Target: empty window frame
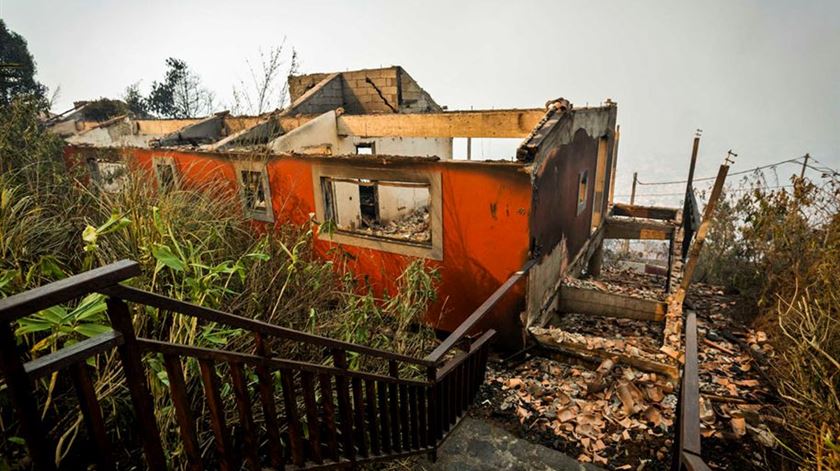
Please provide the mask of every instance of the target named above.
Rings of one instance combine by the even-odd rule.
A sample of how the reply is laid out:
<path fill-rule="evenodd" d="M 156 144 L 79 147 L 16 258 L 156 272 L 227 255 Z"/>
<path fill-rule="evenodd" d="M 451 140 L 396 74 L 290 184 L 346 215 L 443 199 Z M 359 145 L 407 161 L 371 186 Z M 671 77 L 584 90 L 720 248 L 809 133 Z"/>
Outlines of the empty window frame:
<path fill-rule="evenodd" d="M 128 170 L 126 164 L 120 161 L 111 161 L 100 159 L 89 159 L 88 164 L 92 179 L 104 192 L 111 193 L 117 193 L 123 191 L 128 181 Z"/>
<path fill-rule="evenodd" d="M 240 195 L 244 214 L 248 217 L 258 220 L 272 223 L 274 219 L 271 201 L 271 196 L 267 174 L 265 167 L 261 164 L 249 163 L 241 163 L 236 167 L 238 181 L 240 186 Z"/>
<path fill-rule="evenodd" d="M 372 155 L 376 154 L 375 149 L 375 143 L 359 143 L 355 145 L 357 155 Z"/>
<path fill-rule="evenodd" d="M 174 159 L 170 157 L 153 157 L 153 163 L 154 169 L 160 191 L 165 192 L 175 190 L 179 188 L 179 178 Z"/>
<path fill-rule="evenodd" d="M 326 220 L 331 222 L 337 231 L 361 236 L 430 247 L 432 243 L 432 233 L 430 221 L 430 187 L 429 183 L 360 179 L 321 177 L 321 186 L 323 193 Z"/>
<path fill-rule="evenodd" d="M 589 186 L 588 177 L 588 170 L 584 170 L 579 173 L 578 185 L 577 206 L 577 215 L 579 215 L 586 209 L 587 203 Z"/>

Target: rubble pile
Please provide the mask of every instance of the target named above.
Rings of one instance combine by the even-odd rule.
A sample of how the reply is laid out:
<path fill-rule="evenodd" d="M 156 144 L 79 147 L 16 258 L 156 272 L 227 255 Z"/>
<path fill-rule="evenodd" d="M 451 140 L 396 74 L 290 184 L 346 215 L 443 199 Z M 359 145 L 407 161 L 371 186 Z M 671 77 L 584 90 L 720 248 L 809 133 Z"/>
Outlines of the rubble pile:
<path fill-rule="evenodd" d="M 610 353 L 605 360 L 583 361 L 571 356 L 531 356 L 521 363 L 507 369 L 500 365 L 490 367 L 482 396 L 483 412 L 511 425 L 516 433 L 562 451 L 584 462 L 590 462 L 612 469 L 667 469 L 670 465 L 677 410 L 678 380 L 627 365 L 627 355 L 661 362 L 666 356 L 671 365 L 685 360 L 682 349 L 668 356 L 658 348 L 663 336 L 661 323 L 564 314 L 556 320 L 558 327 L 530 329 L 537 336 L 549 336 L 557 343 L 570 343 Z M 694 283 L 686 303 L 697 313 L 701 432 L 703 439 L 703 457 L 713 469 L 763 469 L 767 467 L 765 450 L 781 446 L 771 429 L 782 420 L 775 410 L 775 398 L 766 376 L 774 352 L 766 333 L 746 328 L 736 318 L 737 298 L 711 286 Z M 624 294 L 648 288 L 648 279 L 662 278 L 641 274 L 625 280 Z"/>
<path fill-rule="evenodd" d="M 605 360 L 594 370 L 581 365 L 571 365 L 536 356 L 512 371 L 492 370 L 488 372 L 488 387 L 496 390 L 501 401 L 497 406 L 501 413 L 513 414 L 523 428 L 554 436 L 578 448 L 577 460 L 604 465 L 620 460 L 626 450 L 633 449 L 637 453 L 639 443 L 656 442 L 655 457 L 662 461 L 669 452 L 677 400 L 674 383 L 662 376 L 619 365 L 611 359 Z"/>
<path fill-rule="evenodd" d="M 739 440 L 747 436 L 762 446 L 772 448 L 778 445 L 770 426 L 774 423 L 780 423 L 782 419 L 775 415 L 775 398 L 765 378 L 769 363 L 775 353 L 766 333 L 739 326 L 726 311 L 737 303 L 716 288 L 700 284 L 692 286 L 693 294 L 688 298 L 698 313 L 698 353 L 701 399 L 701 433 L 703 437 L 726 441 Z"/>
<path fill-rule="evenodd" d="M 564 285 L 572 287 L 595 290 L 613 294 L 617 294 L 654 301 L 661 301 L 665 298 L 664 287 L 664 277 L 635 273 L 631 270 L 605 269 L 601 273 L 611 273 L 610 278 L 604 277 L 600 280 L 575 278 L 570 276 L 566 278 Z M 662 281 L 658 283 L 649 279 Z"/>
<path fill-rule="evenodd" d="M 661 351 L 658 344 L 654 345 L 653 339 L 644 339 L 637 330 L 615 322 L 610 329 L 605 332 L 606 336 L 578 332 L 576 326 L 570 326 L 568 331 L 564 327 L 531 328 L 530 332 L 538 337 L 548 336 L 557 344 L 577 345 L 588 350 L 599 350 L 613 354 L 622 354 L 663 363 L 674 359 Z M 603 325 L 607 325 L 609 319 L 601 318 Z"/>
<path fill-rule="evenodd" d="M 374 222 L 365 230 L 368 234 L 379 237 L 393 238 L 403 240 L 421 243 L 431 243 L 430 216 L 427 205 L 416 209 L 404 217 L 390 221 L 384 224 Z"/>
<path fill-rule="evenodd" d="M 663 336 L 661 323 L 630 319 L 615 318 L 576 314 L 561 314 L 553 319 L 552 326 L 568 333 L 585 335 L 588 339 L 587 344 L 595 348 L 597 344 L 608 350 L 615 348 L 619 351 L 632 355 L 643 356 L 647 352 L 655 357 L 662 344 Z M 595 342 L 596 338 L 601 339 Z"/>
<path fill-rule="evenodd" d="M 599 276 L 599 281 L 614 286 L 623 290 L 642 290 L 647 293 L 655 293 L 661 301 L 665 294 L 664 290 L 666 278 L 665 276 L 648 273 L 640 273 L 635 270 L 604 266 Z"/>

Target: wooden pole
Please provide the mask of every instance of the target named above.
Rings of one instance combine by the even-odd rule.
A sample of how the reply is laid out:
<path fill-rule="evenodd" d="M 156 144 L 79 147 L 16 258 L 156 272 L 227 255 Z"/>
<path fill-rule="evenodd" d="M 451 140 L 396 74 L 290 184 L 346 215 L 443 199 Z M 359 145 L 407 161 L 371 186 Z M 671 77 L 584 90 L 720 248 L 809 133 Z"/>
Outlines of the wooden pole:
<path fill-rule="evenodd" d="M 804 159 L 800 175 L 800 180 L 804 179 L 804 176 L 810 157 L 809 153 L 805 153 Z"/>
<path fill-rule="evenodd" d="M 633 206 L 635 202 L 635 197 L 637 184 L 638 180 L 637 176 L 637 172 L 634 172 L 631 193 L 630 202 L 630 206 Z M 623 249 L 625 253 L 629 253 L 629 240 L 625 240 L 623 245 Z"/>
<path fill-rule="evenodd" d="M 688 197 L 688 193 L 692 191 L 693 181 L 699 148 L 700 138 L 700 134 L 701 130 L 698 129 L 696 134 L 694 138 L 691 157 L 689 172 L 687 181 L 686 194 L 686 198 Z M 686 217 L 685 213 L 682 217 Z"/>
<path fill-rule="evenodd" d="M 680 286 L 676 294 L 676 300 L 680 305 L 684 301 L 687 290 L 692 280 L 704 241 L 714 215 L 715 208 L 721 195 L 726 178 L 729 169 L 730 159 L 737 156 L 730 150 L 727 155 L 726 161 L 720 166 L 718 174 L 708 202 L 704 211 L 703 218 L 688 255 L 688 260 L 683 271 L 683 278 Z"/>

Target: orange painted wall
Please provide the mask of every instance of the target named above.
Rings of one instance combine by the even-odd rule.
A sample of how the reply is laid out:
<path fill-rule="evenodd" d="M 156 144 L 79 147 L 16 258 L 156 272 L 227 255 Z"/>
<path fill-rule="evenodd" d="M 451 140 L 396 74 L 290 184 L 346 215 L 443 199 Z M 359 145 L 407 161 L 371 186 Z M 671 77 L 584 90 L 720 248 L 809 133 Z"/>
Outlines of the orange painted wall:
<path fill-rule="evenodd" d="M 432 162 L 413 161 L 383 163 L 389 168 L 404 168 L 439 172 L 441 176 L 443 215 L 443 260 L 426 262 L 428 266 L 437 268 L 441 275 L 438 302 L 428 311 L 427 322 L 444 331 L 452 331 L 483 302 L 513 273 L 522 267 L 529 255 L 529 223 L 532 195 L 529 175 L 518 166 L 444 161 Z M 317 159 L 310 157 L 273 156 L 267 164 L 272 200 L 276 223 L 306 224 L 315 209 L 312 168 Z M 323 258 L 333 257 L 337 244 L 348 257 L 348 267 L 377 293 L 393 290 L 396 280 L 413 258 L 407 256 L 323 240 L 316 237 L 315 249 Z M 152 156 L 174 157 L 184 186 L 199 184 L 212 178 L 229 182 L 231 191 L 237 191 L 237 181 L 231 154 L 167 150 L 125 149 L 138 166 L 152 170 Z M 525 282 L 513 289 L 487 318 L 485 325 L 499 330 L 499 341 L 510 349 L 520 345 L 522 332 L 519 326 L 519 314 L 524 307 Z M 68 161 L 73 159 L 73 154 L 85 151 L 71 148 L 67 153 Z"/>

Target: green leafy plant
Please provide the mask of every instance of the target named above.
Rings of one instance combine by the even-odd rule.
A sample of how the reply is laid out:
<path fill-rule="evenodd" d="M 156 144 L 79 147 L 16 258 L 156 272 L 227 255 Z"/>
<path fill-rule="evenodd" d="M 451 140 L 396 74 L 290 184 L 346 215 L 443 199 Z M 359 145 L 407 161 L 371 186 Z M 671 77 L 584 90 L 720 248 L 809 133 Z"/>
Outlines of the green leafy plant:
<path fill-rule="evenodd" d="M 111 327 L 107 322 L 105 315 L 106 307 L 104 295 L 95 293 L 87 296 L 73 309 L 60 305 L 51 307 L 19 320 L 16 335 L 24 335 L 45 332 L 50 332 L 47 336 L 35 343 L 29 350 L 34 353 L 44 350 L 52 350 L 73 344 L 81 337 L 92 337 L 110 331 Z"/>

